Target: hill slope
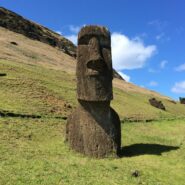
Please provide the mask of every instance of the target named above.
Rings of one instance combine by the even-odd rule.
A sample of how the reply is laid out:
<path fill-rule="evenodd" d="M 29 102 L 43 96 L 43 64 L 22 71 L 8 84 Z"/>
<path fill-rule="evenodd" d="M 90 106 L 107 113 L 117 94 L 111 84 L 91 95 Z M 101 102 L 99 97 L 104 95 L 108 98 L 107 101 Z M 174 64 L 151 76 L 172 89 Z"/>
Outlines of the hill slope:
<path fill-rule="evenodd" d="M 32 40 L 20 34 L 15 33 L 0 27 L 0 73 L 5 73 L 8 75 L 0 78 L 1 87 L 0 92 L 0 109 L 16 113 L 26 113 L 47 115 L 50 111 L 54 114 L 62 114 L 63 107 L 66 102 L 71 104 L 71 106 L 75 106 L 77 102 L 75 96 L 75 68 L 76 62 L 74 58 L 62 52 L 58 49 L 41 42 L 34 40 Z M 175 103 L 168 98 L 157 93 L 134 85 L 118 79 L 113 79 L 114 91 L 114 98 L 112 105 L 120 115 L 122 119 L 146 120 L 172 117 L 177 116 L 185 116 L 185 106 L 175 102 Z M 155 97 L 163 102 L 166 107 L 166 111 L 160 110 L 151 106 L 147 100 L 152 97 Z M 28 101 L 31 103 L 27 106 Z M 46 102 L 48 102 L 48 106 L 46 106 Z M 54 111 L 51 110 L 53 106 Z"/>
<path fill-rule="evenodd" d="M 75 60 L 76 56 L 76 46 L 70 41 L 64 37 L 43 26 L 29 20 L 9 10 L 2 7 L 0 7 L 0 26 L 17 33 L 19 33 L 29 38 L 30 39 L 45 43 L 51 46 L 68 55 L 73 57 Z M 113 74 L 114 78 L 123 79 L 115 70 L 113 70 Z"/>
<path fill-rule="evenodd" d="M 13 12 L 2 7 L 0 7 L 0 26 L 8 29 L 9 30 L 22 34 L 26 36 L 31 39 L 40 41 L 41 42 L 51 45 L 51 46 L 59 48 L 62 51 L 71 56 L 76 56 L 76 48 L 74 44 L 72 42 L 56 33 L 49 29 L 45 27 L 26 19 L 23 17 Z"/>

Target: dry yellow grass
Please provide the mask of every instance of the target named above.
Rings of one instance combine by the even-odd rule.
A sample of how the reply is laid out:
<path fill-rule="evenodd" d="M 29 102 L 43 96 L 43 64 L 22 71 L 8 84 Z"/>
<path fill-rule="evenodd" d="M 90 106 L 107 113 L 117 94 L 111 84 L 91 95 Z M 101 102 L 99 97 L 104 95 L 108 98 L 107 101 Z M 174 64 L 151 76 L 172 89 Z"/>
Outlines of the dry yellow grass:
<path fill-rule="evenodd" d="M 20 34 L 9 31 L 8 30 L 1 27 L 0 28 L 0 58 L 3 59 L 34 65 L 41 65 L 45 67 L 54 69 L 61 70 L 72 73 L 76 72 L 75 71 L 75 66 L 76 62 L 73 57 L 70 56 L 64 53 L 58 49 L 38 41 L 34 40 L 32 40 Z M 15 42 L 19 45 L 13 45 L 9 42 Z"/>
<path fill-rule="evenodd" d="M 150 90 L 140 87 L 128 82 L 123 82 L 123 81 L 118 79 L 114 79 L 113 82 L 114 87 L 116 87 L 120 89 L 125 91 L 126 92 L 131 92 L 144 94 L 160 98 L 165 99 L 171 100 L 170 99 L 170 98 L 166 96 L 160 94 L 154 91 Z"/>

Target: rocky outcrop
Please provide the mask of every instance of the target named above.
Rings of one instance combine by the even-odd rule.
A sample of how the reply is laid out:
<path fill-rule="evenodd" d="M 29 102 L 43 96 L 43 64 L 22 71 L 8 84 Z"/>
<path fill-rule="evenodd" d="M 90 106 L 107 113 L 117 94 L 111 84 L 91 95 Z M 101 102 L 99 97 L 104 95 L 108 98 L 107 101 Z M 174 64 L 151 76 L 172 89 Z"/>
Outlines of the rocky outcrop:
<path fill-rule="evenodd" d="M 162 110 L 166 110 L 165 107 L 162 102 L 157 100 L 158 99 L 152 98 L 150 98 L 149 101 L 150 104 L 155 107 Z"/>
<path fill-rule="evenodd" d="M 49 29 L 38 24 L 28 20 L 21 16 L 13 12 L 2 7 L 0 7 L 0 26 L 1 26 L 17 33 L 18 33 L 22 34 L 31 39 L 37 40 L 44 43 L 48 44 L 54 47 L 57 47 L 65 53 L 71 56 L 75 57 L 76 55 L 76 46 L 70 41 L 56 33 Z"/>

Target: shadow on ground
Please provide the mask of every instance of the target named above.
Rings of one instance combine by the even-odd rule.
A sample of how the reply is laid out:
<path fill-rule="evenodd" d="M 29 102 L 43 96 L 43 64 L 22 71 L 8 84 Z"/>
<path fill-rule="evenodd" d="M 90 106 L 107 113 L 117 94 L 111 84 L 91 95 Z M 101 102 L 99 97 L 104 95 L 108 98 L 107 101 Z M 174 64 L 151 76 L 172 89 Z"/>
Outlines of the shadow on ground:
<path fill-rule="evenodd" d="M 40 118 L 42 117 L 38 115 L 34 115 L 22 114 L 16 113 L 4 111 L 0 111 L 0 117 L 13 117 L 28 118 Z"/>
<path fill-rule="evenodd" d="M 120 157 L 130 157 L 142 155 L 148 154 L 146 155 L 160 155 L 164 152 L 168 152 L 172 150 L 176 150 L 180 148 L 176 146 L 161 145 L 159 144 L 148 144 L 138 143 L 140 144 L 135 144 L 128 146 L 122 147 L 120 155 Z"/>
<path fill-rule="evenodd" d="M 26 114 L 22 114 L 16 113 L 5 111 L 0 110 L 0 117 L 5 117 L 20 118 L 27 118 L 38 119 L 43 117 L 39 115 Z M 61 119 L 66 120 L 67 118 L 67 116 L 54 116 L 49 118 Z"/>

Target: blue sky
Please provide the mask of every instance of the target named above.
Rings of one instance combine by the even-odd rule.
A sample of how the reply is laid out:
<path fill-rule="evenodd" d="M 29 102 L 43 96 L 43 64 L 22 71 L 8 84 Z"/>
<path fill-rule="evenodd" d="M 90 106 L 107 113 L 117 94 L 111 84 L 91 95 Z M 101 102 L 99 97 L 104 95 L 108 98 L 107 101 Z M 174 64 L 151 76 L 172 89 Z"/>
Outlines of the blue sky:
<path fill-rule="evenodd" d="M 43 25 L 66 36 L 74 42 L 76 42 L 76 36 L 81 26 L 89 24 L 95 24 L 107 26 L 112 34 L 112 47 L 113 65 L 125 78 L 131 82 L 149 89 L 157 91 L 172 98 L 176 99 L 180 96 L 185 96 L 185 10 L 185 0 L 29 0 L 0 0 L 0 5 L 18 13 L 27 18 Z"/>

